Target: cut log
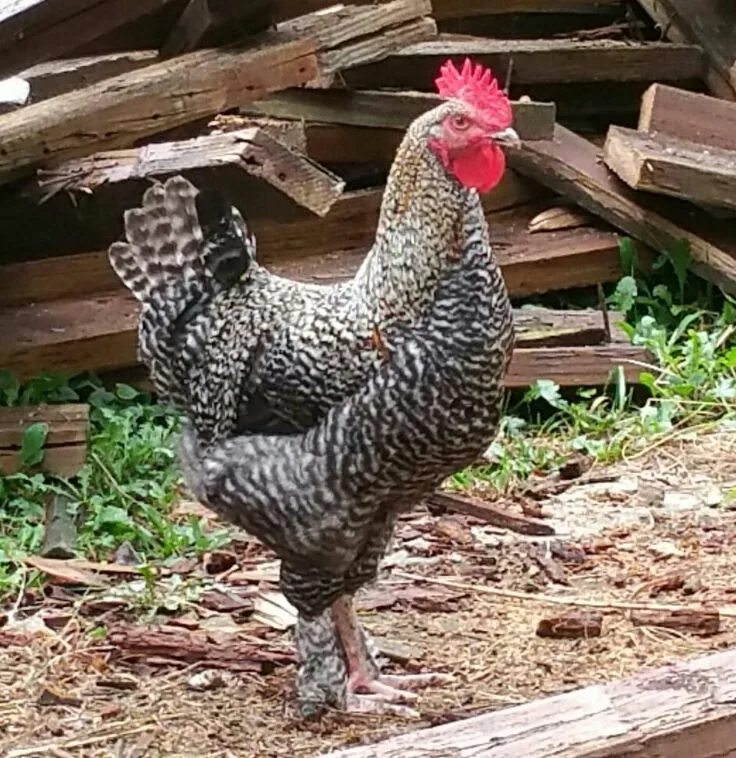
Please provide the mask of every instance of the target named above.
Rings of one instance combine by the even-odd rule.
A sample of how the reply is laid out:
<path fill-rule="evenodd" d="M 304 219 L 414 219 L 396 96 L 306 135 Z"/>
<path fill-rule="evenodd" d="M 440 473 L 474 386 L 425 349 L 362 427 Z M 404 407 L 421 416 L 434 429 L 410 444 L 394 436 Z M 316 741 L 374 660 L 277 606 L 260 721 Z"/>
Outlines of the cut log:
<path fill-rule="evenodd" d="M 21 470 L 20 451 L 25 431 L 31 424 L 39 423 L 47 425 L 47 434 L 43 449 L 43 458 L 39 466 L 40 470 L 62 477 L 73 477 L 85 463 L 87 450 L 88 406 L 83 404 L 24 406 L 8 408 L 0 408 L 0 473 L 7 475 Z"/>
<path fill-rule="evenodd" d="M 426 499 L 427 505 L 444 508 L 450 511 L 474 517 L 500 528 L 527 535 L 542 536 L 550 536 L 555 534 L 554 528 L 550 525 L 537 519 L 533 519 L 481 499 L 446 491 L 437 490 Z"/>
<path fill-rule="evenodd" d="M 720 616 L 717 609 L 685 609 L 669 611 L 632 611 L 630 616 L 632 623 L 636 626 L 658 627 L 703 636 L 708 636 L 716 634 L 720 631 Z"/>
<path fill-rule="evenodd" d="M 648 134 L 611 125 L 608 132 L 604 148 L 604 159 L 607 166 L 632 188 L 683 199 L 709 206 L 736 209 L 736 151 L 712 147 L 705 148 L 701 145 L 660 134 Z"/>
<path fill-rule="evenodd" d="M 217 169 L 224 166 L 232 166 L 264 180 L 291 198 L 298 204 L 323 217 L 343 191 L 345 184 L 340 178 L 271 137 L 265 129 L 254 128 L 239 131 L 207 135 L 179 142 L 151 144 L 144 147 L 96 154 L 90 157 L 68 162 L 54 169 L 40 171 L 38 179 L 32 183 L 28 193 L 41 200 L 62 190 L 92 193 L 100 187 L 133 180 L 157 179 L 198 169 Z"/>
<path fill-rule="evenodd" d="M 417 18 L 429 12 L 429 0 L 394 0 L 384 5 L 367 8 L 339 9 L 300 19 L 298 26 L 286 24 L 283 30 L 263 35 L 245 46 L 197 51 L 123 75 L 104 80 L 65 96 L 56 97 L 7 115 L 0 124 L 0 181 L 6 181 L 44 162 L 58 162 L 102 150 L 128 147 L 140 138 L 166 130 L 263 97 L 270 92 L 304 84 L 323 75 L 317 56 L 329 52 L 329 46 L 342 46 L 359 36 L 365 49 L 365 61 L 391 53 L 390 42 L 380 33 L 403 18 Z M 381 37 L 379 51 L 369 46 L 373 35 Z M 352 51 L 352 65 L 360 61 L 360 53 Z"/>
<path fill-rule="evenodd" d="M 640 4 L 670 39 L 689 42 L 700 46 L 705 52 L 707 63 L 707 71 L 706 80 L 712 92 L 718 96 L 732 100 L 736 99 L 736 77 L 733 66 L 736 61 L 736 8 L 732 3 L 721 0 L 640 0 Z"/>
<path fill-rule="evenodd" d="M 564 39 L 508 40 L 440 35 L 437 39 L 408 46 L 381 62 L 360 67 L 344 74 L 347 85 L 355 89 L 369 89 L 383 87 L 426 90 L 431 84 L 438 68 L 447 57 L 461 58 L 467 56 L 489 67 L 500 82 L 505 81 L 510 62 L 513 58 L 512 83 L 517 84 L 612 81 L 670 81 L 698 79 L 704 74 L 704 60 L 701 48 L 692 45 L 669 43 L 618 41 L 609 40 L 586 42 Z"/>
<path fill-rule="evenodd" d="M 732 293 L 736 293 L 736 237 L 726 223 L 720 228 L 713 220 L 700 224 L 693 210 L 691 222 L 686 213 L 679 213 L 678 223 L 670 220 L 666 214 L 672 212 L 672 205 L 663 208 L 637 194 L 616 177 L 602 164 L 600 151 L 594 144 L 558 125 L 554 141 L 530 141 L 509 155 L 510 162 L 517 170 L 575 201 L 583 207 L 656 250 L 668 251 L 674 249 L 685 240 L 689 246 L 693 270 Z"/>
<path fill-rule="evenodd" d="M 557 639 L 587 639 L 601 636 L 604 616 L 599 612 L 580 610 L 569 610 L 557 615 L 543 618 L 538 622 L 536 633 L 538 637 Z"/>
<path fill-rule="evenodd" d="M 59 56 L 78 48 L 112 30 L 162 7 L 171 0 L 82 0 L 7 0 L 0 8 L 0 79 L 10 74 L 16 73 L 29 66 Z"/>
<path fill-rule="evenodd" d="M 280 118 L 358 126 L 405 130 L 415 118 L 445 101 L 438 96 L 419 92 L 349 91 L 342 90 L 289 90 L 245 106 L 241 112 L 252 115 L 262 115 Z M 556 112 L 554 103 L 518 102 L 513 102 L 514 126 L 522 139 L 550 139 L 553 135 Z"/>
<path fill-rule="evenodd" d="M 573 758 L 612 758 L 616 756 L 666 756 L 670 758 L 709 758 L 732 755 L 736 750 L 736 651 L 729 650 L 643 673 L 626 680 L 592 686 L 479 716 L 397 736 L 380 743 L 339 750 L 330 754 L 336 758 L 425 758 L 429 755 L 475 758 L 549 758 L 551 748 L 555 755 Z"/>
<path fill-rule="evenodd" d="M 736 103 L 681 89 L 660 84 L 654 84 L 645 93 L 642 99 L 638 128 L 641 132 L 656 132 L 685 140 L 728 150 L 736 150 Z"/>
<path fill-rule="evenodd" d="M 0 366 L 25 379 L 43 370 L 58 372 L 107 371 L 133 366 L 136 362 L 135 346 L 139 305 L 127 290 L 121 290 L 0 310 L 4 330 L 0 334 Z M 610 369 L 619 359 L 628 357 L 630 349 L 639 360 L 645 359 L 644 351 L 621 345 L 598 345 L 602 353 L 575 352 L 597 350 L 591 343 L 602 342 L 605 332 L 601 315 L 594 312 L 574 313 L 544 309 L 534 312 L 524 309 L 516 311 L 518 324 L 518 344 L 524 346 L 525 331 L 530 337 L 528 348 L 518 349 L 510 371 L 510 386 L 527 386 L 537 378 L 533 371 L 548 371 L 539 375 L 566 385 L 580 383 L 596 384 L 605 382 Z M 579 367 L 562 362 L 579 358 L 583 361 Z M 574 347 L 585 342 L 585 347 Z"/>

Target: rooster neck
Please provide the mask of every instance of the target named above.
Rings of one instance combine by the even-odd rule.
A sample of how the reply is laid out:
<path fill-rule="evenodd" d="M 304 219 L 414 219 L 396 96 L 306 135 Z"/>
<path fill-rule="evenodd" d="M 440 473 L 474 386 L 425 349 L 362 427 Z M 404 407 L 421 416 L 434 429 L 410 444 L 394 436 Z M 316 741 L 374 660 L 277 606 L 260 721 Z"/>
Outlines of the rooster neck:
<path fill-rule="evenodd" d="M 452 257 L 461 251 L 464 243 L 462 232 L 467 214 L 474 212 L 481 203 L 476 192 L 462 187 L 449 176 L 428 148 L 426 142 L 408 133 L 399 148 L 390 172 L 383 198 L 375 242 L 354 280 L 362 306 L 379 325 L 399 319 L 413 321 L 432 301 L 437 283 Z"/>

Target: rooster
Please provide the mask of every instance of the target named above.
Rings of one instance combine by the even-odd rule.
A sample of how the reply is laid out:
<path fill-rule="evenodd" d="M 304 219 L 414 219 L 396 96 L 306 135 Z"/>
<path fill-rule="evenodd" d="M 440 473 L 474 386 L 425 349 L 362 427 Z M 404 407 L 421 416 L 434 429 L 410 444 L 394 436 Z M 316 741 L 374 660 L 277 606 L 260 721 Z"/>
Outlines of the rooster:
<path fill-rule="evenodd" d="M 126 241 L 114 243 L 108 252 L 113 268 L 141 303 L 137 348 L 158 393 L 185 414 L 198 441 L 184 448 L 191 486 L 212 508 L 249 529 L 282 557 L 281 588 L 301 614 L 296 636 L 300 659 L 300 707 L 306 715 L 341 697 L 337 683 L 345 673 L 350 703 L 363 692 L 388 700 L 410 696 L 380 676 L 352 608 L 352 594 L 376 575 L 378 563 L 390 537 L 397 507 L 414 502 L 426 489 L 475 457 L 495 431 L 505 363 L 511 349 L 512 329 L 507 293 L 491 252 L 478 193 L 496 187 L 506 167 L 502 145 L 518 143 L 509 102 L 489 71 L 466 61 L 461 70 L 447 61 L 436 81 L 443 103 L 414 120 L 398 149 L 387 183 L 374 244 L 352 281 L 329 287 L 299 283 L 273 275 L 256 263 L 256 245 L 241 214 L 213 192 L 199 192 L 181 176 L 146 191 L 141 208 L 125 212 Z M 464 309 L 463 329 L 476 330 L 485 324 L 492 331 L 483 347 L 494 356 L 494 370 L 455 372 L 456 392 L 447 396 L 459 405 L 468 441 L 421 423 L 416 410 L 402 418 L 414 451 L 397 490 L 376 471 L 362 478 L 363 497 L 356 506 L 312 456 L 294 459 L 310 445 L 331 442 L 343 477 L 353 476 L 352 451 L 381 440 L 371 436 L 370 419 L 378 410 L 373 394 L 373 414 L 355 412 L 351 432 L 333 433 L 346 397 L 353 403 L 379 379 L 386 356 L 432 312 L 440 283 L 472 250 L 489 277 L 475 316 Z M 225 448 L 236 457 L 231 476 L 210 492 L 191 471 L 207 471 L 195 466 L 237 434 L 235 443 L 263 444 L 263 467 L 248 459 L 256 448 Z M 312 475 L 321 483 L 302 501 L 296 489 Z M 423 453 L 416 434 L 426 429 L 433 449 Z M 324 656 L 321 644 L 338 646 L 340 656 Z M 367 514 L 356 526 L 351 515 L 356 507 Z M 283 456 L 272 457 L 269 445 L 282 446 Z M 394 407 L 385 407 L 386 420 L 394 419 Z M 383 387 L 393 387 L 390 372 Z M 444 323 L 436 312 L 432 324 Z"/>

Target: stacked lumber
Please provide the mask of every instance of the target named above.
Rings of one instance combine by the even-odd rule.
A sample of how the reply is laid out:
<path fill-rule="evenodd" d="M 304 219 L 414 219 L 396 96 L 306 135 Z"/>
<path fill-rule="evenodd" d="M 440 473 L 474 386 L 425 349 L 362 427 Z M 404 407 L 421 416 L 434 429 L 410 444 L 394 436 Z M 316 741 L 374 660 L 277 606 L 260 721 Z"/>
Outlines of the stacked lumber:
<path fill-rule="evenodd" d="M 0 5 L 0 76 L 12 76 L 15 86 L 0 118 L 0 230 L 3 245 L 0 286 L 0 367 L 25 379 L 41 371 L 135 372 L 135 328 L 138 306 L 109 267 L 105 250 L 121 234 L 123 211 L 137 205 L 149 183 L 182 173 L 198 186 L 217 186 L 242 210 L 258 239 L 259 259 L 278 274 L 313 283 L 339 282 L 353 275 L 373 242 L 385 179 L 404 131 L 415 117 L 438 103 L 432 83 L 441 60 L 469 56 L 488 65 L 512 94 L 515 127 L 524 141 L 501 185 L 483 199 L 493 244 L 515 301 L 555 291 L 595 287 L 619 280 L 619 231 L 639 239 L 641 260 L 683 238 L 689 240 L 698 271 L 727 287 L 736 279 L 735 249 L 716 227 L 685 222 L 667 199 L 664 209 L 629 187 L 600 162 L 599 137 L 612 122 L 635 126 L 642 94 L 660 80 L 695 98 L 721 59 L 705 41 L 707 25 L 665 41 L 643 9 L 623 0 L 505 0 L 493 3 L 482 0 L 355 0 L 343 7 L 326 0 L 258 0 L 249 4 L 207 0 L 155 0 L 133 4 L 102 0 L 35 0 Z M 634 382 L 646 353 L 626 343 L 614 312 L 537 309 L 517 308 L 520 342 L 508 378 L 509 387 L 522 387 L 542 377 L 567 385 L 605 384 L 615 366 Z M 646 130 L 649 140 L 662 139 L 658 127 Z M 689 139 L 692 135 L 671 133 L 669 138 Z"/>
<path fill-rule="evenodd" d="M 736 210 L 736 103 L 661 85 L 653 85 L 643 99 L 638 131 L 611 125 L 607 136 L 604 151 L 606 165 L 628 185 L 637 190 L 689 200 L 702 206 Z"/>

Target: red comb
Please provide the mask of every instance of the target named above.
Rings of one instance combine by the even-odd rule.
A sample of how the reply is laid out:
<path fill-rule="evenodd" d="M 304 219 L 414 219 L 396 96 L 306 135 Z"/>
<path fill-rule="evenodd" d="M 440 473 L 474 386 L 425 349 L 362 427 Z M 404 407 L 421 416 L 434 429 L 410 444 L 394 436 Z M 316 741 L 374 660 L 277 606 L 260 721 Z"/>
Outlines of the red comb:
<path fill-rule="evenodd" d="M 474 65 L 467 57 L 459 71 L 450 59 L 444 63 L 435 82 L 439 95 L 446 98 L 453 98 L 461 100 L 472 106 L 482 113 L 490 129 L 501 130 L 510 126 L 513 120 L 511 105 L 505 93 L 499 89 L 498 84 L 490 70 L 479 64 Z"/>

